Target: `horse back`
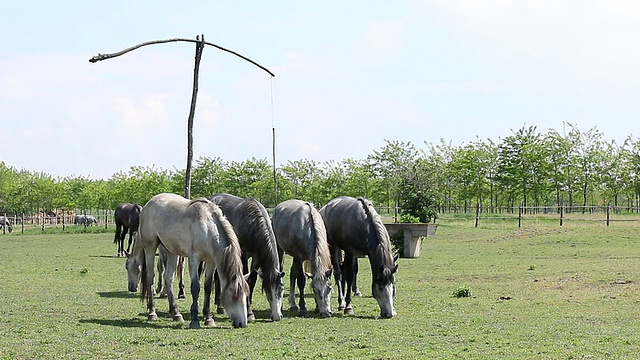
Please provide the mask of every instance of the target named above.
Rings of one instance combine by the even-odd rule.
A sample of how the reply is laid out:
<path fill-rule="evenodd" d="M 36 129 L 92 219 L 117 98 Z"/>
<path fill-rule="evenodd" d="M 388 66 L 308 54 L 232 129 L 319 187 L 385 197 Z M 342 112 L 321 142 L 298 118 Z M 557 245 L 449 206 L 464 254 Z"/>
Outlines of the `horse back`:
<path fill-rule="evenodd" d="M 211 255 L 213 243 L 213 239 L 219 239 L 219 232 L 216 222 L 215 215 L 211 210 L 212 203 L 205 199 L 199 200 L 189 200 L 177 194 L 163 193 L 155 196 L 147 202 L 140 213 L 139 226 L 139 239 L 147 244 L 159 241 L 172 253 L 183 256 L 189 256 L 192 251 L 196 249 L 203 253 Z"/>
<path fill-rule="evenodd" d="M 316 209 L 311 206 L 308 206 L 306 202 L 296 199 L 289 199 L 277 205 L 274 211 L 273 218 L 273 226 L 278 244 L 284 251 L 295 257 L 301 257 L 308 260 L 316 245 L 315 235 L 316 231 L 314 227 L 312 211 Z M 316 214 L 317 220 L 321 221 L 320 215 Z"/>
<path fill-rule="evenodd" d="M 343 196 L 333 199 L 320 210 L 327 232 L 327 239 L 330 245 L 337 246 L 342 249 L 357 255 L 370 255 L 375 249 L 379 241 L 378 236 L 378 230 L 375 223 L 371 218 L 371 214 L 365 211 L 366 199 L 357 199 L 350 197 Z"/>

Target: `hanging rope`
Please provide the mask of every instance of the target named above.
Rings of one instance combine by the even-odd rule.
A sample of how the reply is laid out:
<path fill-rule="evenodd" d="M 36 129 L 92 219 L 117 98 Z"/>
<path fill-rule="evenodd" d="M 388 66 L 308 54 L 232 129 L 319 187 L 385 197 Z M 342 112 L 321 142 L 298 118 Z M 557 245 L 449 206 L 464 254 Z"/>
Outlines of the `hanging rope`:
<path fill-rule="evenodd" d="M 273 167 L 274 194 L 274 199 L 275 203 L 274 206 L 278 204 L 277 176 L 276 175 L 276 143 L 275 132 L 274 111 L 273 88 L 273 77 L 270 77 L 270 86 L 271 108 L 272 135 L 272 151 L 273 159 L 272 157 Z"/>

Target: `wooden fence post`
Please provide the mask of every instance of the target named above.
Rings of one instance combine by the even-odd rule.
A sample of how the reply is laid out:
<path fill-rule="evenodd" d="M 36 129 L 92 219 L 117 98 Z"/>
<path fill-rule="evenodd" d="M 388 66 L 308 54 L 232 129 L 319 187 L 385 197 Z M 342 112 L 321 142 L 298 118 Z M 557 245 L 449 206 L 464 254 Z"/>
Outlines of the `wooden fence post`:
<path fill-rule="evenodd" d="M 480 208 L 480 204 L 478 202 L 476 205 L 476 210 L 475 225 L 476 229 L 478 227 L 479 219 Z"/>
<path fill-rule="evenodd" d="M 521 227 L 522 217 L 523 208 L 522 203 L 519 207 L 518 225 L 518 229 L 519 228 Z"/>
<path fill-rule="evenodd" d="M 606 226 L 609 226 L 610 222 L 610 203 L 607 204 L 606 219 Z"/>
<path fill-rule="evenodd" d="M 563 224 L 563 221 L 564 207 L 561 203 L 560 206 L 560 226 L 564 225 Z"/>

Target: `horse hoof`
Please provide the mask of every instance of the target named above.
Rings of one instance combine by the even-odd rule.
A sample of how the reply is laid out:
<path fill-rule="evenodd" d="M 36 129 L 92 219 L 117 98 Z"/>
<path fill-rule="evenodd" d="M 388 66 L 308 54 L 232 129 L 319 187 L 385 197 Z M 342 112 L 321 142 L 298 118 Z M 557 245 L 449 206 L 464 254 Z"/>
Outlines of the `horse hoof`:
<path fill-rule="evenodd" d="M 291 306 L 289 309 L 289 311 L 298 311 L 298 307 L 296 306 Z"/>
<path fill-rule="evenodd" d="M 205 326 L 210 327 L 216 327 L 215 322 L 213 318 L 209 318 L 204 321 Z"/>
<path fill-rule="evenodd" d="M 354 295 L 358 297 L 362 297 L 363 296 L 362 292 L 358 289 L 354 292 Z"/>
<path fill-rule="evenodd" d="M 255 322 L 256 320 L 256 318 L 254 314 L 253 313 L 249 313 L 251 314 L 248 314 L 247 319 L 248 322 Z"/>
<path fill-rule="evenodd" d="M 157 321 L 158 319 L 158 318 L 157 314 L 153 313 L 148 315 L 148 321 Z"/>
<path fill-rule="evenodd" d="M 345 305 L 342 304 L 338 306 L 338 310 L 344 310 L 345 309 Z"/>
<path fill-rule="evenodd" d="M 354 311 L 352 306 L 349 306 L 344 309 L 344 314 L 347 315 L 354 315 Z"/>
<path fill-rule="evenodd" d="M 177 322 L 184 323 L 184 319 L 182 315 L 183 314 L 177 314 L 173 315 L 173 320 Z"/>
<path fill-rule="evenodd" d="M 182 299 L 186 298 L 185 295 L 186 294 L 179 294 L 178 297 L 178 299 Z"/>
<path fill-rule="evenodd" d="M 219 314 L 226 314 L 226 312 L 223 307 L 219 306 L 218 306 L 216 310 L 216 313 Z"/>
<path fill-rule="evenodd" d="M 308 313 L 307 309 L 300 309 L 299 314 L 300 317 L 308 317 Z"/>
<path fill-rule="evenodd" d="M 201 327 L 198 321 L 194 321 L 190 322 L 190 329 L 201 329 Z"/>

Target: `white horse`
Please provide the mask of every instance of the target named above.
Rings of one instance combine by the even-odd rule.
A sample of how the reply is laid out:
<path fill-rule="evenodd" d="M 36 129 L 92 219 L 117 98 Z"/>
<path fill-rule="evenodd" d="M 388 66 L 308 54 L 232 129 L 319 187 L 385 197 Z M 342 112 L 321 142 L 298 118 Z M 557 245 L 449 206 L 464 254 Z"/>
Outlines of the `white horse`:
<path fill-rule="evenodd" d="M 204 198 L 190 200 L 176 194 L 162 193 L 153 197 L 143 208 L 140 214 L 140 223 L 132 254 L 127 256 L 127 265 L 130 291 L 136 291 L 138 282 L 142 283 L 141 298 L 147 299 L 148 317 L 150 321 L 157 320 L 152 287 L 154 280 L 154 263 L 156 251 L 161 242 L 166 248 L 168 259 L 164 275 L 165 285 L 168 291 L 169 311 L 175 321 L 184 322 L 183 318 L 178 309 L 172 286 L 178 256 L 188 257 L 192 299 L 190 328 L 199 328 L 198 309 L 198 300 L 200 289 L 199 274 L 198 270 L 200 262 L 205 262 L 205 292 L 203 314 L 206 326 L 215 326 L 210 309 L 210 300 L 214 270 L 218 269 L 222 290 L 221 301 L 231 319 L 233 327 L 245 327 L 247 323 L 247 307 L 248 285 L 242 273 L 241 252 L 237 238 L 232 227 L 218 206 Z"/>

